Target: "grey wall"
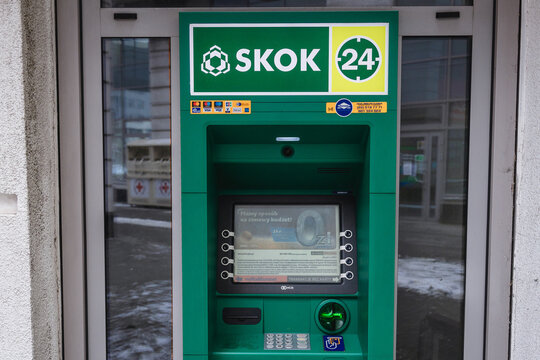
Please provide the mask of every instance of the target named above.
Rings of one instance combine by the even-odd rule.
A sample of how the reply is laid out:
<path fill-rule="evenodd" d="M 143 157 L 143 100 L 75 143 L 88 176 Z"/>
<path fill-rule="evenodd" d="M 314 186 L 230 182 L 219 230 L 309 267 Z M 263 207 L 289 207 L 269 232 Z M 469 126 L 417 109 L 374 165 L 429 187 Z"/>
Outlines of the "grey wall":
<path fill-rule="evenodd" d="M 522 0 L 522 11 L 519 98 L 518 103 L 516 183 L 514 249 L 511 336 L 511 360 L 537 359 L 540 352 L 540 188 L 540 50 L 538 39 L 540 32 L 540 2 L 536 0 Z"/>
<path fill-rule="evenodd" d="M 60 286 L 58 232 L 58 190 L 57 133 L 54 20 L 54 5 L 52 1 L 0 1 L 0 271 L 0 356 L 1 360 L 44 359 L 57 359 L 61 357 Z"/>

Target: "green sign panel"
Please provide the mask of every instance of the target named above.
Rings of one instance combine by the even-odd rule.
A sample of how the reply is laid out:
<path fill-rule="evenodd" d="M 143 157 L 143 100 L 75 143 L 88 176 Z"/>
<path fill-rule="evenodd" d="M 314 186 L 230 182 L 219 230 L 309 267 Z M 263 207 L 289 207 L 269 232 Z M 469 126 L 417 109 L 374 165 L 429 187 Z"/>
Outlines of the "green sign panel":
<path fill-rule="evenodd" d="M 323 92 L 328 89 L 328 28 L 290 27 L 221 28 L 210 27 L 194 28 L 193 35 L 193 63 L 195 92 L 283 92 L 285 84 L 288 92 L 308 92 L 313 90 Z"/>
<path fill-rule="evenodd" d="M 316 95 L 342 94 L 383 95 L 388 94 L 387 72 L 388 54 L 388 23 L 358 23 L 326 24 L 293 23 L 282 24 L 190 24 L 190 73 L 191 95 L 271 95 L 275 94 Z"/>

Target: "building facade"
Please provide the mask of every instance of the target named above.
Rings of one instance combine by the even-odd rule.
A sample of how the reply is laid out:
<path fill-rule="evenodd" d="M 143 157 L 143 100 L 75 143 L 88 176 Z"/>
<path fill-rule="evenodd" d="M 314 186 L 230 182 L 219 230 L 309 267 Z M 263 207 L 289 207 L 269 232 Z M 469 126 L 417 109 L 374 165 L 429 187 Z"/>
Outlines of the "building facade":
<path fill-rule="evenodd" d="M 399 216 L 396 259 L 395 359 L 534 359 L 540 347 L 536 331 L 540 322 L 539 282 L 540 192 L 539 123 L 536 116 L 540 92 L 540 48 L 535 39 L 540 30 L 540 5 L 534 0 L 363 1 L 329 0 L 299 1 L 77 1 L 61 0 L 36 3 L 17 1 L 0 3 L 2 37 L 0 41 L 0 275 L 0 359 L 163 359 L 182 355 L 182 334 L 181 287 L 180 155 L 179 64 L 178 11 L 346 11 L 399 10 L 399 81 L 400 96 L 399 173 Z"/>

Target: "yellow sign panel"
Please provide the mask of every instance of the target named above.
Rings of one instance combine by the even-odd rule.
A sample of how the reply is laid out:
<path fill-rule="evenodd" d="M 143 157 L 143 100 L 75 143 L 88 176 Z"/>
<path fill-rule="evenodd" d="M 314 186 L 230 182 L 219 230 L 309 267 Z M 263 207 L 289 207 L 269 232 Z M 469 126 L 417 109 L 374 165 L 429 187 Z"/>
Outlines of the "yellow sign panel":
<path fill-rule="evenodd" d="M 353 106 L 352 113 L 387 113 L 387 102 L 352 102 Z M 335 107 L 336 103 L 330 102 L 332 103 L 326 103 L 326 113 L 336 113 Z"/>
<path fill-rule="evenodd" d="M 388 94 L 388 88 L 388 61 L 387 57 L 388 51 L 388 24 L 370 24 L 365 26 L 333 26 L 331 30 L 331 60 L 332 64 L 330 90 L 335 93 Z"/>
<path fill-rule="evenodd" d="M 192 100 L 190 103 L 190 113 L 195 115 L 204 114 L 251 114 L 251 101 L 247 100 Z"/>

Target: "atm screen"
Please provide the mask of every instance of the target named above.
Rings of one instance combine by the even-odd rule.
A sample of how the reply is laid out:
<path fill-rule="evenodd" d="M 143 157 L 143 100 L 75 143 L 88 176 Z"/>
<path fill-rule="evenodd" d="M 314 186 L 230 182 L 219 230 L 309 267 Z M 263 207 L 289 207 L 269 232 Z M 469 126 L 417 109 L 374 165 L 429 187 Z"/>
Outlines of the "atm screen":
<path fill-rule="evenodd" d="M 225 195 L 219 198 L 217 253 L 216 286 L 218 292 L 226 294 L 255 294 L 259 293 L 278 294 L 286 293 L 309 294 L 354 294 L 357 290 L 356 210 L 354 197 L 345 195 Z"/>
<path fill-rule="evenodd" d="M 234 205 L 234 246 L 233 281 L 239 283 L 340 283 L 339 215 L 339 205 L 262 205 Z"/>

